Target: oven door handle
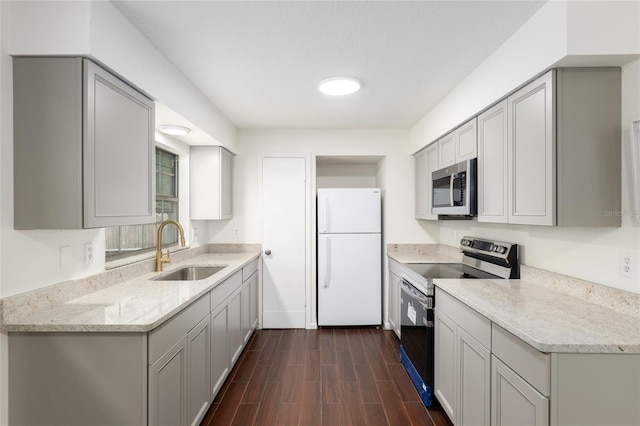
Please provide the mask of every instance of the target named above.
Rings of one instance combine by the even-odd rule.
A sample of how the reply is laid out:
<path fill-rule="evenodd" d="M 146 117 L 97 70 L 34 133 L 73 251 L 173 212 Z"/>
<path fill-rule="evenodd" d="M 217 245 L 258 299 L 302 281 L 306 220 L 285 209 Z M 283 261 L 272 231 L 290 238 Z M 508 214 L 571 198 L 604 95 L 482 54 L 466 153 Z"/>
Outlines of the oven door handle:
<path fill-rule="evenodd" d="M 429 301 L 427 297 L 419 294 L 415 294 L 414 292 L 411 292 L 412 286 L 403 281 L 402 285 L 401 286 L 402 291 L 410 297 L 418 301 L 422 304 L 425 305 L 429 305 Z"/>

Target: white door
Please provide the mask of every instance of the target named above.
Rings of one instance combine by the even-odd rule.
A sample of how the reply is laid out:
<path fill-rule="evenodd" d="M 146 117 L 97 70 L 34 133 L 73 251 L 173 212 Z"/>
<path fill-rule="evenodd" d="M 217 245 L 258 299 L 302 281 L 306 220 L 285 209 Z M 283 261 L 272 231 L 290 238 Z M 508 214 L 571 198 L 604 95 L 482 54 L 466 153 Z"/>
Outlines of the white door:
<path fill-rule="evenodd" d="M 264 253 L 263 258 L 263 328 L 305 328 L 306 272 L 307 243 L 306 230 L 307 222 L 306 157 L 262 157 L 262 241 Z"/>

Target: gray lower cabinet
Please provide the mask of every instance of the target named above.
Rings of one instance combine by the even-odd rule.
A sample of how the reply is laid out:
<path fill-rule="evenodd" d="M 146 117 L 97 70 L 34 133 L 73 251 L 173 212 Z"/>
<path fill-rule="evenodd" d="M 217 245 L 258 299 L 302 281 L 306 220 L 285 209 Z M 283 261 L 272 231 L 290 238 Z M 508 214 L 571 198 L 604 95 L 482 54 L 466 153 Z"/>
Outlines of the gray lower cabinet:
<path fill-rule="evenodd" d="M 388 259 L 389 269 L 389 278 L 388 301 L 388 319 L 390 327 L 400 339 L 401 333 L 400 314 L 401 294 L 401 286 L 402 280 L 401 276 L 402 272 L 402 267 L 399 263 L 392 259 Z"/>
<path fill-rule="evenodd" d="M 252 276 L 244 283 L 241 293 L 241 325 L 243 344 L 246 344 L 251 336 L 253 331 L 257 325 L 258 287 L 258 273 L 254 272 Z"/>
<path fill-rule="evenodd" d="M 640 407 L 637 403 L 640 399 L 640 354 L 554 353 L 541 352 L 436 287 L 435 334 L 435 395 L 454 425 L 531 426 L 557 426 L 570 425 L 595 426 L 607 424 L 624 425 L 640 425 Z"/>
<path fill-rule="evenodd" d="M 219 284 L 212 290 L 149 333 L 125 333 L 87 332 L 9 333 L 9 424 L 63 426 L 96 424 L 127 425 L 199 425 L 258 323 L 258 301 L 259 277 L 255 260 Z"/>
<path fill-rule="evenodd" d="M 491 322 L 444 292 L 436 290 L 435 343 L 435 394 L 447 414 L 455 425 L 490 425 L 491 355 Z"/>
<path fill-rule="evenodd" d="M 254 260 L 220 284 L 210 292 L 211 308 L 211 380 L 210 384 L 212 399 L 218 393 L 229 373 L 240 356 L 251 335 L 258 325 L 258 291 L 259 285 L 258 260 Z"/>
<path fill-rule="evenodd" d="M 149 425 L 185 425 L 187 417 L 187 336 L 186 335 L 158 360 L 149 367 Z"/>
<path fill-rule="evenodd" d="M 242 295 L 240 290 L 239 292 L 233 296 L 228 305 L 228 335 L 230 362 L 233 366 L 238 359 L 244 345 L 241 322 L 242 312 Z"/>
<path fill-rule="evenodd" d="M 214 309 L 211 315 L 211 330 L 212 334 L 211 341 L 211 392 L 213 398 L 223 385 L 230 368 L 229 364 L 228 329 L 228 309 L 227 305 L 223 305 Z"/>
<path fill-rule="evenodd" d="M 459 386 L 459 425 L 490 425 L 490 411 L 489 407 L 491 378 L 491 355 L 490 350 L 481 344 L 462 328 L 458 328 L 457 351 L 459 376 L 458 380 Z"/>
<path fill-rule="evenodd" d="M 198 425 L 211 401 L 209 380 L 210 376 L 209 371 L 211 362 L 210 353 L 210 319 L 209 296 L 205 295 L 165 323 L 149 334 L 149 425 Z"/>
<path fill-rule="evenodd" d="M 250 332 L 258 328 L 259 318 L 259 277 L 257 271 L 251 279 L 250 284 L 250 300 L 249 307 L 250 315 L 249 313 L 250 321 Z M 246 336 L 245 339 L 246 341 L 251 336 Z"/>
<path fill-rule="evenodd" d="M 549 400 L 493 355 L 491 372 L 493 384 L 491 403 L 492 426 L 525 425 L 545 426 L 549 424 Z"/>
<path fill-rule="evenodd" d="M 187 413 L 188 425 L 197 426 L 204 417 L 212 400 L 210 391 L 211 343 L 210 315 L 207 315 L 198 325 L 191 330 L 187 336 L 188 375 L 187 386 Z"/>
<path fill-rule="evenodd" d="M 155 140 L 155 107 L 153 101 L 116 76 L 88 59 L 68 57 L 13 57 L 14 109 L 14 229 L 76 229 L 139 224 L 155 222 Z"/>
<path fill-rule="evenodd" d="M 204 416 L 212 400 L 210 390 L 210 376 L 209 371 L 211 363 L 210 356 L 210 317 L 208 314 L 202 321 L 184 336 L 167 352 L 157 361 L 149 367 L 149 425 L 198 425 Z"/>
<path fill-rule="evenodd" d="M 457 325 L 448 317 L 436 309 L 435 316 L 435 335 L 434 352 L 435 368 L 435 395 L 442 406 L 445 412 L 453 423 L 457 425 L 457 399 L 456 394 L 457 390 L 455 353 L 456 355 L 456 343 Z"/>
<path fill-rule="evenodd" d="M 135 426 L 153 424 L 147 421 L 148 370 L 147 355 L 147 333 L 9 333 L 8 355 L 9 371 L 8 413 L 10 425 L 42 425 L 53 426 L 110 425 Z"/>

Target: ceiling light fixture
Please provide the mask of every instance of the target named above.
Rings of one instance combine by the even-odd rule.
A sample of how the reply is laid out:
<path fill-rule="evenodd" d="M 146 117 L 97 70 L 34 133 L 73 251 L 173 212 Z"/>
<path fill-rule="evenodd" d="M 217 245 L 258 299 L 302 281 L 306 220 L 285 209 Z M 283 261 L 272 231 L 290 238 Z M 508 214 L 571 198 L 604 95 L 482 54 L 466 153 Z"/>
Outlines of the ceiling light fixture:
<path fill-rule="evenodd" d="M 178 136 L 183 136 L 188 134 L 192 130 L 189 128 L 184 126 L 174 125 L 159 125 L 158 128 L 161 132 L 167 134 L 167 135 Z"/>
<path fill-rule="evenodd" d="M 320 82 L 319 89 L 324 94 L 335 96 L 339 96 L 348 95 L 357 92 L 361 87 L 361 82 L 357 78 L 345 76 L 338 76 L 334 77 L 329 77 L 324 79 Z"/>

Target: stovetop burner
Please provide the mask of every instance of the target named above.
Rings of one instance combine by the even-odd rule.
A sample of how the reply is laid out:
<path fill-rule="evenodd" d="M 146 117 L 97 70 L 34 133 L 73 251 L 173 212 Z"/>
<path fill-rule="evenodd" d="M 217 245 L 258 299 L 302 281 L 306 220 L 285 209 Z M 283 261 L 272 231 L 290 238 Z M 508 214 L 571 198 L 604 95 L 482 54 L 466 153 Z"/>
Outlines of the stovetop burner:
<path fill-rule="evenodd" d="M 517 244 L 479 239 L 465 236 L 459 244 L 463 255 L 462 263 L 407 264 L 408 269 L 403 274 L 403 278 L 425 294 L 433 294 L 433 278 L 451 279 L 477 279 L 481 278 L 488 279 L 514 279 L 519 277 L 518 248 Z"/>

